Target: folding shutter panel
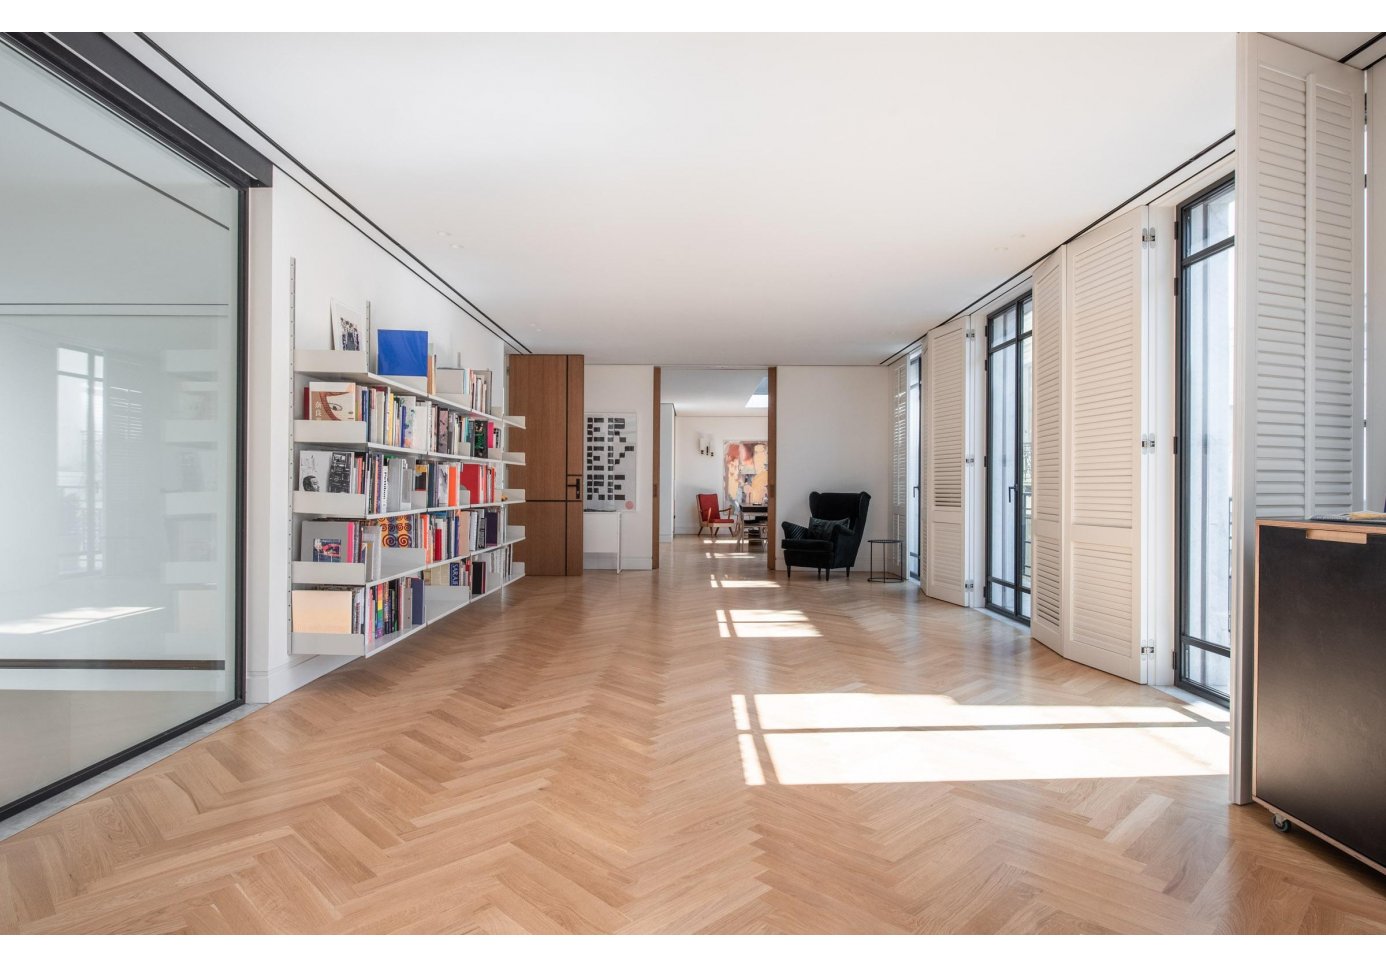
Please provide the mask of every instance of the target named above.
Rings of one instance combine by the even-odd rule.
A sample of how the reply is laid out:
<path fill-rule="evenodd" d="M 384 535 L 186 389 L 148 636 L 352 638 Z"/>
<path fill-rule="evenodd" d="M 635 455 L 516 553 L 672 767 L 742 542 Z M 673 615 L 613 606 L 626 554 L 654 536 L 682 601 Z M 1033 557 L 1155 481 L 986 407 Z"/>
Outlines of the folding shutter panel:
<path fill-rule="evenodd" d="M 1350 511 L 1356 503 L 1354 485 L 1360 479 L 1362 399 L 1362 337 L 1363 81 L 1361 72 L 1261 35 L 1243 36 L 1244 108 L 1245 146 L 1238 145 L 1238 257 L 1244 285 L 1248 357 L 1244 361 L 1253 384 L 1254 410 L 1245 440 L 1253 449 L 1245 480 L 1256 516 L 1299 516 Z"/>
<path fill-rule="evenodd" d="M 1242 609 L 1235 614 L 1233 665 L 1233 800 L 1243 802 L 1249 797 L 1254 526 L 1256 517 L 1308 515 L 1349 511 L 1359 503 L 1362 483 L 1363 335 L 1364 82 L 1362 72 L 1257 33 L 1239 35 L 1237 121 L 1237 365 L 1240 383 L 1235 414 L 1239 484 L 1234 586 Z"/>
<path fill-rule="evenodd" d="M 890 537 L 900 540 L 903 554 L 906 525 L 906 493 L 907 489 L 906 468 L 908 450 L 907 433 L 908 415 L 907 408 L 909 360 L 907 356 L 893 367 L 891 491 L 890 500 Z"/>
<path fill-rule="evenodd" d="M 1146 263 L 1143 243 L 1146 210 L 1142 207 L 1088 233 L 1069 245 L 1065 343 L 1070 349 L 1071 366 L 1063 429 L 1069 470 L 1064 483 L 1063 644 L 1065 656 L 1113 674 L 1140 682 L 1142 609 L 1141 581 L 1143 337 Z"/>
<path fill-rule="evenodd" d="M 926 595 L 959 605 L 966 605 L 965 504 L 965 471 L 966 363 L 965 320 L 957 320 L 929 333 L 925 390 L 929 417 L 927 497 L 926 514 L 927 534 Z"/>
<path fill-rule="evenodd" d="M 1063 655 L 1063 552 L 1062 525 L 1063 413 L 1062 398 L 1065 382 L 1063 378 L 1064 248 L 1041 263 L 1033 279 L 1034 430 L 1033 451 L 1033 527 L 1032 634 L 1034 638 Z"/>

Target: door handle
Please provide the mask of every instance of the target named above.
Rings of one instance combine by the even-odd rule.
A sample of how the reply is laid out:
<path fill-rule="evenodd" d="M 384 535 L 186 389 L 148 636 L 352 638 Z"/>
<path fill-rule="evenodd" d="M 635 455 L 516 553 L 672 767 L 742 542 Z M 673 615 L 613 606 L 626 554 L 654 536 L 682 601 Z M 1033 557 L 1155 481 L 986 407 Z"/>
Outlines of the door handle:
<path fill-rule="evenodd" d="M 581 496 L 582 477 L 579 475 L 570 475 L 570 479 L 566 486 L 572 489 L 572 495 L 575 499 Z"/>
<path fill-rule="evenodd" d="M 1016 487 L 1012 485 L 1013 486 L 1008 486 L 1008 503 L 1013 503 L 1016 491 Z"/>

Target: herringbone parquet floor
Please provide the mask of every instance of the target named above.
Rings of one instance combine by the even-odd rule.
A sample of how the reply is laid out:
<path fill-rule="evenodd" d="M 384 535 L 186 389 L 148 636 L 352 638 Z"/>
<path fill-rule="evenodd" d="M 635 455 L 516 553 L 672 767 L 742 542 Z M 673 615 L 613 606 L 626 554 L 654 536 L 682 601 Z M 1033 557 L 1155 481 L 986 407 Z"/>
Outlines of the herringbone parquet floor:
<path fill-rule="evenodd" d="M 1163 694 L 1063 661 L 1010 626 L 972 611 L 918 599 L 905 587 L 768 574 L 734 546 L 681 538 L 659 572 L 533 580 L 388 653 L 334 673 L 0 845 L 0 929 L 25 932 L 1358 932 L 1386 930 L 1386 880 L 1305 836 L 1274 833 L 1264 810 L 1226 805 L 1222 725 Z"/>

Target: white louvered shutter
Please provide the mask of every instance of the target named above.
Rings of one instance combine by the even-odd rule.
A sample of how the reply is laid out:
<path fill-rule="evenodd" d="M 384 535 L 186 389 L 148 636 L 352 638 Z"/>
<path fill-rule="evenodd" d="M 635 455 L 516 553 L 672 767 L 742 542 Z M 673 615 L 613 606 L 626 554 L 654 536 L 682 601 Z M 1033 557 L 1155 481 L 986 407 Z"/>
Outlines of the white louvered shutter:
<path fill-rule="evenodd" d="M 890 514 L 890 537 L 901 541 L 902 568 L 905 545 L 908 443 L 907 438 L 908 414 L 908 368 L 909 360 L 907 356 L 893 367 L 891 475 Z"/>
<path fill-rule="evenodd" d="M 1253 449 L 1246 479 L 1255 516 L 1300 516 L 1353 510 L 1361 467 L 1362 344 L 1363 77 L 1360 71 L 1255 33 L 1244 37 L 1245 120 L 1244 145 L 1239 145 L 1237 248 L 1246 297 L 1244 310 L 1250 355 L 1245 359 L 1255 404 L 1247 438 Z"/>
<path fill-rule="evenodd" d="M 1064 325 L 1065 248 L 1061 248 L 1038 267 L 1033 278 L 1034 433 L 1033 450 L 1033 524 L 1032 637 L 1063 655 L 1063 459 Z"/>
<path fill-rule="evenodd" d="M 1362 72 L 1260 34 L 1240 34 L 1238 47 L 1236 256 L 1238 278 L 1236 363 L 1240 390 L 1234 396 L 1235 439 L 1239 441 L 1236 507 L 1238 554 L 1234 555 L 1234 587 L 1241 607 L 1233 616 L 1233 800 L 1244 803 L 1249 797 L 1255 518 L 1351 511 L 1362 502 L 1363 334 L 1364 83 Z"/>
<path fill-rule="evenodd" d="M 1063 640 L 1064 656 L 1119 676 L 1141 682 L 1142 577 L 1142 411 L 1146 260 L 1143 240 L 1147 211 L 1142 207 L 1092 230 L 1069 245 L 1064 343 L 1069 349 L 1070 369 L 1062 429 L 1068 469 L 1063 484 Z"/>
<path fill-rule="evenodd" d="M 959 605 L 966 605 L 965 481 L 966 357 L 965 320 L 957 320 L 928 333 L 924 390 L 928 416 L 926 498 L 927 555 L 925 583 L 926 595 Z"/>

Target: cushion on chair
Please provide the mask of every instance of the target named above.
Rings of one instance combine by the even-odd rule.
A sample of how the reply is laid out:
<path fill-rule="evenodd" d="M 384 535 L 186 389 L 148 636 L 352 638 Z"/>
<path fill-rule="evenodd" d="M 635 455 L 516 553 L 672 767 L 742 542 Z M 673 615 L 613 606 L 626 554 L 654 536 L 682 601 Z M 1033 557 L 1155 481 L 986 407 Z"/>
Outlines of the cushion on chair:
<path fill-rule="evenodd" d="M 812 538 L 831 542 L 837 531 L 851 532 L 851 520 L 846 518 L 838 519 L 824 519 L 811 517 L 808 526 L 808 530 Z"/>

